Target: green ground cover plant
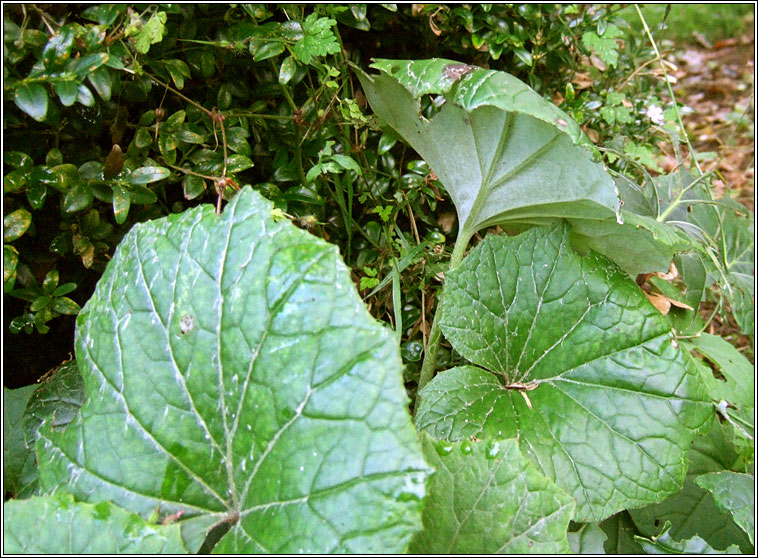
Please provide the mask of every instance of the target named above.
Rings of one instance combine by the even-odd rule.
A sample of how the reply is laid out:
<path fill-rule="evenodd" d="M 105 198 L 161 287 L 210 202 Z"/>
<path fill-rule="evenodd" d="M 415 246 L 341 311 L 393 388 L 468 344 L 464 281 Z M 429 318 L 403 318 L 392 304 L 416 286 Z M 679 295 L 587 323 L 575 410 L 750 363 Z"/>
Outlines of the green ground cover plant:
<path fill-rule="evenodd" d="M 662 174 L 656 158 L 657 142 L 688 143 L 655 38 L 641 13 L 645 36 L 634 35 L 617 6 L 457 5 L 91 5 L 72 12 L 21 4 L 5 13 L 5 137 L 4 290 L 17 313 L 4 326 L 19 339 L 62 338 L 56 325 L 76 318 L 72 358 L 35 383 L 4 390 L 4 552 L 28 553 L 667 553 L 750 552 L 754 551 L 754 367 L 732 343 L 705 330 L 717 312 L 750 337 L 754 329 L 754 217 L 743 205 L 713 192 L 712 177 L 693 163 Z M 398 28 L 422 38 L 414 51 L 396 37 Z M 641 64 L 659 64 L 661 77 L 633 73 Z"/>

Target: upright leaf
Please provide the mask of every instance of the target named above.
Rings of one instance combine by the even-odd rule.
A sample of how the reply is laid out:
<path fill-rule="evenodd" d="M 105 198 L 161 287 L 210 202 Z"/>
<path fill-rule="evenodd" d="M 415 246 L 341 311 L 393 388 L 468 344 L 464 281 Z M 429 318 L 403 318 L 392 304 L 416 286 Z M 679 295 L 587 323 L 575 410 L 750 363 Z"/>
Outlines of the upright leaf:
<path fill-rule="evenodd" d="M 553 554 L 570 550 L 566 535 L 574 504 L 572 499 L 548 479 L 539 473 L 520 453 L 516 439 L 453 443 L 435 440 L 424 434 L 423 445 L 425 459 L 437 469 L 430 483 L 423 517 L 424 529 L 415 536 L 409 548 L 410 553 L 425 554 Z"/>
<path fill-rule="evenodd" d="M 422 390 L 416 425 L 446 439 L 519 437 L 522 450 L 542 472 L 577 499 L 576 522 L 599 521 L 620 510 L 659 501 L 680 489 L 686 472 L 686 453 L 693 435 L 713 416 L 712 407 L 686 352 L 679 349 L 665 318 L 652 306 L 638 286 L 596 253 L 581 257 L 569 247 L 567 227 L 535 228 L 516 237 L 488 235 L 447 277 L 439 311 L 440 327 L 457 352 L 479 366 L 462 366 L 441 373 Z"/>
<path fill-rule="evenodd" d="M 442 59 L 415 61 L 376 60 L 372 66 L 381 73 L 370 76 L 358 69 L 358 76 L 375 113 L 413 147 L 436 173 L 453 199 L 458 213 L 460 233 L 467 241 L 476 230 L 499 223 L 545 223 L 561 217 L 600 219 L 606 216 L 614 217 L 619 208 L 616 188 L 601 164 L 593 162 L 591 152 L 573 144 L 588 142 L 578 125 L 564 113 L 517 79 L 503 72 L 487 70 Z M 429 120 L 420 113 L 420 99 L 427 94 L 444 97 L 442 108 Z"/>
<path fill-rule="evenodd" d="M 76 421 L 60 434 L 46 424 L 39 429 L 40 480 L 46 491 L 67 491 L 90 502 L 109 500 L 145 517 L 159 505 L 163 512 L 232 525 L 214 550 L 221 552 L 402 552 L 418 527 L 427 471 L 408 412 L 398 348 L 392 333 L 370 318 L 335 247 L 271 216 L 272 204 L 247 187 L 230 202 L 221 217 L 208 205 L 133 227 L 118 247 L 94 293 L 77 318 L 76 356 L 88 396 Z"/>

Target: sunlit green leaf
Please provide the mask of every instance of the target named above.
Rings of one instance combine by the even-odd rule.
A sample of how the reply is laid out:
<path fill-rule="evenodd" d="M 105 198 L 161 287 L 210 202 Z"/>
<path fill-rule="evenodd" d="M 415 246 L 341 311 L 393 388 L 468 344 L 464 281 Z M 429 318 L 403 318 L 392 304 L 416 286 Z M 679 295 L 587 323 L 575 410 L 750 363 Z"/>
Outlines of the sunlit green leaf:
<path fill-rule="evenodd" d="M 408 411 L 400 357 L 394 335 L 369 316 L 335 247 L 298 229 L 287 220 L 271 219 L 272 205 L 247 187 L 235 196 L 219 217 L 210 204 L 134 226 L 119 245 L 96 289 L 77 319 L 76 356 L 88 394 L 77 418 L 62 432 L 52 431 L 47 423 L 39 429 L 40 483 L 46 491 L 66 491 L 91 502 L 108 500 L 147 517 L 160 504 L 162 514 L 184 513 L 184 520 L 228 521 L 230 528 L 213 550 L 223 553 L 296 552 L 399 553 L 419 526 L 427 472 Z"/>
<path fill-rule="evenodd" d="M 569 247 L 567 227 L 536 227 L 516 237 L 489 235 L 454 270 L 448 272 L 438 314 L 441 329 L 456 351 L 478 366 L 459 366 L 438 375 L 420 392 L 421 402 L 415 419 L 418 427 L 448 440 L 519 437 L 522 451 L 543 472 L 577 500 L 576 522 L 600 521 L 617 511 L 659 501 L 681 489 L 686 471 L 686 454 L 695 431 L 705 426 L 713 415 L 712 407 L 686 352 L 678 347 L 666 319 L 652 306 L 638 286 L 598 255 L 579 256 Z"/>

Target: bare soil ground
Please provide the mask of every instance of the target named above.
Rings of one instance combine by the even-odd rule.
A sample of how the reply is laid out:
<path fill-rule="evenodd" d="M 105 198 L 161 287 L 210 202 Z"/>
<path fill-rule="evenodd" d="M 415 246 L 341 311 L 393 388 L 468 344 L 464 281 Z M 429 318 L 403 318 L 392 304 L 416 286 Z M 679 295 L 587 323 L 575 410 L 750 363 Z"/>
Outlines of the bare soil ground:
<path fill-rule="evenodd" d="M 696 153 L 707 155 L 699 164 L 703 171 L 715 171 L 717 178 L 714 182 L 718 195 L 728 189 L 733 197 L 754 212 L 755 150 L 754 128 L 755 120 L 755 44 L 754 29 L 750 33 L 710 45 L 703 41 L 701 45 L 687 48 L 676 53 L 673 58 L 677 68 L 673 75 L 678 79 L 674 87 L 679 101 L 695 110 L 682 118 Z M 677 164 L 672 156 L 667 158 L 664 168 L 669 171 Z"/>

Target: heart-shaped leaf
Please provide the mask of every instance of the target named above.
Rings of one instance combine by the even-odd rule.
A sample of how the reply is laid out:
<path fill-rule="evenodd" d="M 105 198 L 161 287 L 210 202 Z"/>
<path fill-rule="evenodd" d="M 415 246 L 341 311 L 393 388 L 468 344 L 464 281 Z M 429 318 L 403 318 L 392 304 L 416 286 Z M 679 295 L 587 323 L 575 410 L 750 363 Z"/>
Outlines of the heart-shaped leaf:
<path fill-rule="evenodd" d="M 410 552 L 416 554 L 552 554 L 569 552 L 566 534 L 574 506 L 573 500 L 551 481 L 542 475 L 520 453 L 516 439 L 481 442 L 464 441 L 457 443 L 435 440 L 424 434 L 423 445 L 425 459 L 437 469 L 429 485 L 429 493 L 424 508 L 424 529 L 415 536 L 409 548 Z"/>
<path fill-rule="evenodd" d="M 273 205 L 248 187 L 242 190 L 219 217 L 209 205 L 133 227 L 120 244 L 92 296 L 77 317 L 76 357 L 88 394 L 77 420 L 60 434 L 46 424 L 39 429 L 40 480 L 44 490 L 67 491 L 88 502 L 109 500 L 145 517 L 159 505 L 165 513 L 185 512 L 185 518 L 206 518 L 231 526 L 214 550 L 235 553 L 285 552 L 402 552 L 418 527 L 427 471 L 408 412 L 399 350 L 392 334 L 368 314 L 335 247 L 271 216 Z"/>
<path fill-rule="evenodd" d="M 488 235 L 446 278 L 439 314 L 441 329 L 456 351 L 477 365 L 454 368 L 439 375 L 422 390 L 416 425 L 446 439 L 519 437 L 522 450 L 538 468 L 577 500 L 576 522 L 599 521 L 617 511 L 658 501 L 681 488 L 686 470 L 686 453 L 694 433 L 714 415 L 710 403 L 686 352 L 680 349 L 665 318 L 652 306 L 638 286 L 602 257 L 592 253 L 582 257 L 570 249 L 567 226 L 534 228 L 516 237 Z"/>
<path fill-rule="evenodd" d="M 578 125 L 568 116 L 517 79 L 503 72 L 487 70 L 443 59 L 417 61 L 376 60 L 371 67 L 379 70 L 380 74 L 370 76 L 357 68 L 358 76 L 374 112 L 417 151 L 435 172 L 453 199 L 459 217 L 459 237 L 467 240 L 480 228 L 501 223 L 544 223 L 562 217 L 599 219 L 617 214 L 619 206 L 615 185 L 601 164 L 593 162 L 591 153 L 575 143 L 590 144 Z M 445 101 L 438 113 L 427 120 L 420 112 L 420 99 L 425 95 L 439 95 Z"/>

